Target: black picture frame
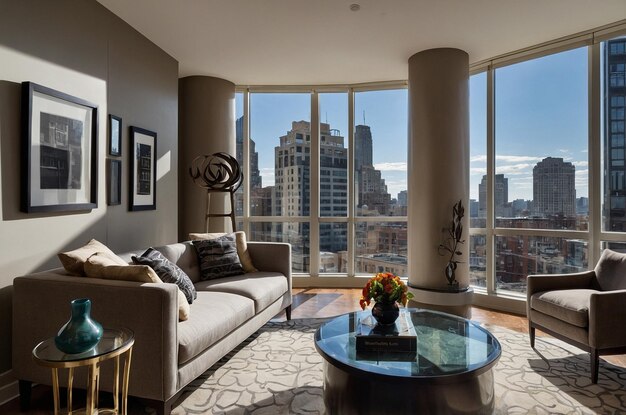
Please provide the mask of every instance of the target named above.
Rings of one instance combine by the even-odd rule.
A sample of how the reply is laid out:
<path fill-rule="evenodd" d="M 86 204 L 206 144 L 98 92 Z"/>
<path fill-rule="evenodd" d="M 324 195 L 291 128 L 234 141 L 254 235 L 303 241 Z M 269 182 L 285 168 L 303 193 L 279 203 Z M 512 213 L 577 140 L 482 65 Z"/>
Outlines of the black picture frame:
<path fill-rule="evenodd" d="M 129 211 L 156 210 L 156 175 L 157 133 L 138 127 L 130 126 L 129 181 Z"/>
<path fill-rule="evenodd" d="M 39 212 L 84 211 L 97 208 L 98 183 L 97 179 L 98 165 L 98 106 L 88 101 L 32 82 L 22 82 L 21 125 L 22 129 L 21 168 L 21 194 L 20 207 L 23 212 L 30 213 Z"/>
<path fill-rule="evenodd" d="M 121 160 L 111 159 L 107 159 L 107 177 L 108 181 L 107 192 L 107 203 L 109 206 L 120 205 L 121 201 L 122 169 L 122 164 Z"/>
<path fill-rule="evenodd" d="M 111 114 L 109 114 L 109 155 L 118 157 L 122 155 L 122 118 Z"/>

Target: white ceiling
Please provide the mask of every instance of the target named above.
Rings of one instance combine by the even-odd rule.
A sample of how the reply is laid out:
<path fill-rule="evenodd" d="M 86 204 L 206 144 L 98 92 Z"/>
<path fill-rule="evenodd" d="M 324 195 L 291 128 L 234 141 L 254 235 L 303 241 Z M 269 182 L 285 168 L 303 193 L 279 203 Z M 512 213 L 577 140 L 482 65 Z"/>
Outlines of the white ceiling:
<path fill-rule="evenodd" d="M 468 52 L 472 63 L 526 47 L 621 20 L 626 18 L 626 0 L 97 0 L 179 61 L 180 76 L 209 75 L 227 79 L 239 85 L 284 85 L 354 83 L 407 79 L 407 58 L 421 50 L 439 47 L 456 47 Z M 349 10 L 352 3 L 361 4 L 358 12 Z"/>

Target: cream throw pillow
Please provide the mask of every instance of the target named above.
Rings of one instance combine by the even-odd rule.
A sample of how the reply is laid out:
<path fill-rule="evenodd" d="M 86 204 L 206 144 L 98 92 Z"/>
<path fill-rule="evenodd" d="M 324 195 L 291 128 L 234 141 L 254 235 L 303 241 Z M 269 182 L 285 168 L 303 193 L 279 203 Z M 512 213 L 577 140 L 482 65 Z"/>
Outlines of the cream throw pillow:
<path fill-rule="evenodd" d="M 119 265 L 115 263 L 115 259 L 106 253 L 97 253 L 88 258 L 84 265 L 86 276 L 92 278 L 96 278 L 152 283 L 163 283 L 162 281 L 151 267 L 147 265 Z M 178 308 L 179 320 L 184 321 L 189 318 L 190 311 L 190 307 L 183 292 L 178 287 Z"/>
<path fill-rule="evenodd" d="M 75 250 L 66 252 L 59 253 L 58 256 L 64 268 L 70 273 L 81 276 L 85 276 L 84 264 L 93 254 L 100 253 L 107 253 L 116 263 L 116 265 L 127 265 L 127 263 L 112 252 L 107 246 L 96 240 L 92 239 L 84 246 Z"/>
<path fill-rule="evenodd" d="M 255 268 L 252 262 L 251 257 L 248 250 L 245 232 L 239 231 L 234 233 L 236 238 L 237 253 L 245 273 L 258 272 L 258 269 Z M 190 240 L 198 240 L 213 239 L 218 238 L 222 236 L 227 235 L 227 233 L 190 233 L 189 236 Z"/>

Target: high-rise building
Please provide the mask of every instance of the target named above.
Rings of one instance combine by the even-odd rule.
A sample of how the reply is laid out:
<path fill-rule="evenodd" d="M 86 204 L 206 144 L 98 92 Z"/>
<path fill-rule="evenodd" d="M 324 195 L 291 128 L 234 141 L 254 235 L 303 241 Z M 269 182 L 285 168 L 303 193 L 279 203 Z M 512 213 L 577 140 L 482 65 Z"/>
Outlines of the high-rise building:
<path fill-rule="evenodd" d="M 506 216 L 508 201 L 508 178 L 505 178 L 503 174 L 495 174 L 494 191 L 494 205 L 496 218 Z M 486 217 L 487 213 L 487 176 L 483 175 L 481 182 L 479 185 L 479 217 Z"/>
<path fill-rule="evenodd" d="M 262 177 L 261 177 L 258 165 L 258 153 L 256 150 L 256 145 L 254 140 L 250 139 L 249 142 L 249 150 L 250 154 L 249 161 L 249 168 L 250 188 L 253 189 L 262 188 Z M 243 116 L 236 120 L 236 158 L 240 165 L 243 166 Z"/>
<path fill-rule="evenodd" d="M 280 145 L 275 148 L 275 197 L 272 209 L 274 216 L 310 216 L 310 172 L 311 130 L 310 123 L 306 121 L 293 121 L 291 130 L 280 138 Z M 320 215 L 325 216 L 347 216 L 347 150 L 344 145 L 344 137 L 335 134 L 338 130 L 331 130 L 329 124 L 320 123 Z M 347 227 L 329 226 L 320 233 L 320 250 L 335 252 L 347 249 Z M 288 239 L 290 235 L 304 236 L 299 222 L 285 222 L 282 228 L 283 237 Z M 308 252 L 302 254 L 308 257 Z"/>
<path fill-rule="evenodd" d="M 403 190 L 399 192 L 397 196 L 397 202 L 398 206 L 408 206 L 408 192 L 407 190 Z"/>
<path fill-rule="evenodd" d="M 546 157 L 533 168 L 533 211 L 535 215 L 544 217 L 558 215 L 568 217 L 576 215 L 575 167 L 572 163 L 566 162 L 561 158 Z"/>
<path fill-rule="evenodd" d="M 604 207 L 605 229 L 609 231 L 626 231 L 626 196 L 625 165 L 625 128 L 626 64 L 626 38 L 607 41 L 604 53 L 604 83 L 603 87 L 605 100 L 604 125 L 604 184 L 605 188 L 604 197 Z"/>
<path fill-rule="evenodd" d="M 385 181 L 381 175 L 381 171 L 374 168 L 373 163 L 373 151 L 372 136 L 370 127 L 365 125 L 357 125 L 354 138 L 355 142 L 355 177 L 359 187 L 357 205 L 360 209 L 366 207 L 370 211 L 376 211 L 381 215 L 387 215 L 390 210 L 391 195 L 387 191 L 387 187 Z"/>
<path fill-rule="evenodd" d="M 373 166 L 373 141 L 370 127 L 365 125 L 357 125 L 355 128 L 355 134 L 354 138 L 355 144 L 355 170 L 359 171 L 362 166 Z"/>

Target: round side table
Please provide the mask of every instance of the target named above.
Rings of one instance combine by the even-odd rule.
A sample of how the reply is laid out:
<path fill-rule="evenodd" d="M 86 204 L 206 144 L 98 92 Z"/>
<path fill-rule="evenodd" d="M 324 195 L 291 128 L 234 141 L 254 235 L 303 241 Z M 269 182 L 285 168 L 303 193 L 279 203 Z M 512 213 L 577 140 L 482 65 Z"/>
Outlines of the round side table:
<path fill-rule="evenodd" d="M 89 367 L 86 408 L 85 413 L 91 415 L 95 413 L 127 414 L 127 398 L 132 348 L 134 344 L 134 334 L 131 330 L 123 328 L 104 329 L 102 339 L 92 350 L 77 354 L 67 354 L 57 349 L 54 342 L 54 338 L 50 338 L 39 343 L 32 351 L 34 361 L 41 366 L 52 368 L 52 382 L 54 402 L 54 415 L 60 414 L 59 391 L 59 378 L 58 373 L 59 369 L 68 369 L 67 408 L 68 414 L 72 414 L 72 391 L 74 372 L 74 368 L 85 366 Z M 114 359 L 114 383 L 113 387 L 114 407 L 110 408 L 98 409 L 98 402 L 100 365 L 103 361 Z M 120 412 L 119 397 L 119 381 L 120 357 L 124 363 L 121 395 L 122 399 Z"/>

